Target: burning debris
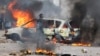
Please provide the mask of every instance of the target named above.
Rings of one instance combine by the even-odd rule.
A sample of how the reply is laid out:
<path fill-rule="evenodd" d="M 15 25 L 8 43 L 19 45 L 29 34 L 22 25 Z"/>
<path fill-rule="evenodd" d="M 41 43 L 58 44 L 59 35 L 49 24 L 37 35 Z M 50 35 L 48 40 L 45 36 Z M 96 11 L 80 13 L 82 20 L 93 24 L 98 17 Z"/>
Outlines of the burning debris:
<path fill-rule="evenodd" d="M 90 47 L 91 45 L 91 43 L 86 43 L 82 42 L 84 43 L 78 42 L 80 43 L 73 43 L 70 45 L 75 46 L 86 46 Z"/>
<path fill-rule="evenodd" d="M 36 52 L 32 52 L 32 50 L 20 50 L 20 52 L 13 52 L 8 55 L 18 56 L 22 56 L 33 55 L 46 55 L 51 56 L 55 56 L 57 55 L 52 52 L 54 51 L 50 51 L 39 49 L 37 49 Z"/>
<path fill-rule="evenodd" d="M 38 48 L 38 50 L 37 48 L 35 54 L 41 54 L 46 55 L 55 56 L 55 53 L 52 51 L 41 49 Z"/>

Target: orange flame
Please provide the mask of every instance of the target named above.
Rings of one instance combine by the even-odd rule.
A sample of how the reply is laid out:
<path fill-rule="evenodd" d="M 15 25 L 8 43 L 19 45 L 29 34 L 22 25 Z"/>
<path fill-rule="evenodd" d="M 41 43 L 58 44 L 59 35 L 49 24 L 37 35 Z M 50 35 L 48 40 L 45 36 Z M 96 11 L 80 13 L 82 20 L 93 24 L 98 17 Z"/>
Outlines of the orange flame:
<path fill-rule="evenodd" d="M 35 25 L 35 21 L 32 21 L 31 20 L 33 19 L 32 13 L 30 11 L 26 10 L 22 11 L 24 10 L 16 9 L 15 9 L 12 7 L 16 4 L 16 0 L 12 0 L 14 1 L 12 2 L 8 5 L 8 8 L 11 12 L 15 20 L 16 18 L 17 21 L 16 26 L 19 27 L 28 22 L 29 22 L 28 24 L 27 24 L 23 27 L 30 28 L 35 27 L 36 23 Z M 30 23 L 29 21 L 31 21 Z"/>
<path fill-rule="evenodd" d="M 91 46 L 91 44 L 89 43 L 72 43 L 72 46 Z"/>
<path fill-rule="evenodd" d="M 41 54 L 46 54 L 51 56 L 55 56 L 55 53 L 52 51 L 44 50 L 46 49 L 37 48 L 35 52 L 38 54 L 43 53 Z"/>

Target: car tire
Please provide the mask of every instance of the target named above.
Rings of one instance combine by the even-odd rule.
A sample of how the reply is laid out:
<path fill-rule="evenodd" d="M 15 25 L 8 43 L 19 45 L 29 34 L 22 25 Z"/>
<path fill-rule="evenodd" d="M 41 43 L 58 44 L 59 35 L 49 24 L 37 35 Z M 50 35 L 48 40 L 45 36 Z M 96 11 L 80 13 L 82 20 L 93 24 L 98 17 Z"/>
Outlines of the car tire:
<path fill-rule="evenodd" d="M 10 39 L 12 39 L 14 41 L 20 41 L 21 40 L 19 35 L 17 33 L 13 33 L 10 35 Z"/>

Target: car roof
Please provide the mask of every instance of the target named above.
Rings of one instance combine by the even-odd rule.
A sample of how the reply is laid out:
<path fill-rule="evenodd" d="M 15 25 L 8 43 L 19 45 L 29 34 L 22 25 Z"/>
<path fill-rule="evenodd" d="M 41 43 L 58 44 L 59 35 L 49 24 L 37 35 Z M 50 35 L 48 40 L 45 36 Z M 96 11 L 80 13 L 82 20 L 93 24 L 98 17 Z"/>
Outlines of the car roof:
<path fill-rule="evenodd" d="M 49 18 L 43 18 L 43 20 L 50 20 L 61 21 L 65 22 L 65 20 L 56 18 L 53 19 Z"/>

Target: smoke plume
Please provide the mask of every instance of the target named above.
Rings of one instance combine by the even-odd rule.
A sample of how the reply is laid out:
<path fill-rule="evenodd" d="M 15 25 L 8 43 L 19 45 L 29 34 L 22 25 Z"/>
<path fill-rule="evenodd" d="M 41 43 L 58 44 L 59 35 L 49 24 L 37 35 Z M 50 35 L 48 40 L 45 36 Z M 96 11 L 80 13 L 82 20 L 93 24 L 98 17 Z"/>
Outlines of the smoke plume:
<path fill-rule="evenodd" d="M 40 12 L 41 13 L 43 13 L 45 18 L 49 19 L 48 18 L 54 19 L 52 18 L 59 18 L 60 16 L 60 11 L 61 11 L 60 7 L 55 5 L 53 2 L 53 0 L 43 0 L 43 6 Z"/>
<path fill-rule="evenodd" d="M 100 40 L 100 36 L 99 38 L 100 34 L 99 36 L 100 29 L 99 31 L 100 26 L 100 22 L 99 24 L 100 19 L 98 18 L 100 18 L 100 14 L 99 9 L 100 11 L 100 7 L 99 4 L 100 6 L 100 1 L 98 0 L 83 0 L 85 1 L 81 0 L 79 1 L 81 2 L 76 3 L 74 7 L 76 8 L 72 11 L 72 17 L 71 18 L 74 24 L 74 21 L 76 25 L 81 26 L 83 25 L 81 25 L 82 23 L 80 22 L 84 22 L 82 21 L 87 20 L 87 18 L 86 20 L 87 16 L 89 16 L 94 19 L 95 22 L 90 23 L 88 26 L 92 25 L 91 24 L 95 23 L 94 27 L 92 28 L 95 28 L 91 30 L 95 32 L 91 33 L 94 34 L 92 36 L 94 39 L 94 45 L 99 45 L 100 43 L 100 41 L 97 40 Z M 83 24 L 87 25 L 86 23 Z M 90 22 L 89 20 L 88 23 Z M 86 28 L 88 29 L 89 27 Z M 77 13 L 79 14 L 76 14 Z M 82 30 L 83 30 L 83 29 L 82 28 Z M 84 33 L 83 32 L 83 34 L 84 34 Z"/>
<path fill-rule="evenodd" d="M 100 40 L 99 42 L 100 38 L 100 33 L 99 35 L 100 29 L 100 22 L 99 24 L 100 18 L 100 10 L 99 12 L 100 8 L 100 0 L 88 0 L 87 4 L 87 8 L 88 12 L 87 10 L 87 16 L 89 14 L 90 15 L 95 19 L 97 27 L 97 32 L 95 32 L 96 34 L 94 38 L 95 38 L 94 45 L 99 46 L 100 46 Z"/>

